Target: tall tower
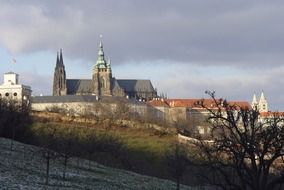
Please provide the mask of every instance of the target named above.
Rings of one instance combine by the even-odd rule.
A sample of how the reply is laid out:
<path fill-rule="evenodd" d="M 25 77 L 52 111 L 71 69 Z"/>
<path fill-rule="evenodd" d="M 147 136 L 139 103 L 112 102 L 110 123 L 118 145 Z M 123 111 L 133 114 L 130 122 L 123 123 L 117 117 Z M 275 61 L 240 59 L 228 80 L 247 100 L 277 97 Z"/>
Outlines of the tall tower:
<path fill-rule="evenodd" d="M 254 92 L 253 99 L 251 105 L 251 106 L 254 110 L 258 109 L 258 104 L 255 93 Z"/>
<path fill-rule="evenodd" d="M 258 108 L 259 112 L 268 112 L 268 104 L 263 92 L 264 91 L 262 91 L 258 104 Z"/>
<path fill-rule="evenodd" d="M 99 45 L 98 58 L 95 65 L 94 64 L 93 73 L 93 77 L 92 77 L 94 89 L 94 94 L 96 94 L 98 96 L 111 96 L 112 94 L 111 89 L 112 77 L 112 73 L 111 68 L 110 61 L 106 61 L 104 56 L 103 45 L 102 40 Z"/>
<path fill-rule="evenodd" d="M 60 57 L 58 56 L 58 52 L 57 54 L 56 65 L 54 73 L 53 86 L 53 96 L 59 96 L 66 95 L 67 93 L 66 80 L 66 76 L 65 67 L 63 62 L 62 49 L 60 51 Z"/>

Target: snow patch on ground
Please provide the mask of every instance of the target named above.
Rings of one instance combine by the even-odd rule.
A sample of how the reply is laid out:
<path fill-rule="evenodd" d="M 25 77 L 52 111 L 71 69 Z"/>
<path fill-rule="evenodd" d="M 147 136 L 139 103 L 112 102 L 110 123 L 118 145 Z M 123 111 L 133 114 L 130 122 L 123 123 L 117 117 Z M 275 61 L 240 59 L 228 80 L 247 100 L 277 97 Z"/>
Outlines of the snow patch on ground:
<path fill-rule="evenodd" d="M 78 190 L 82 189 L 87 190 L 96 189 L 119 190 L 117 189 L 130 190 L 146 190 L 150 189 L 157 190 L 172 190 L 176 189 L 175 183 L 171 181 L 142 175 L 127 171 L 103 166 L 94 162 L 91 162 L 91 167 L 89 170 L 89 160 L 74 158 L 69 161 L 66 176 L 66 180 L 63 180 L 63 164 L 59 161 L 51 161 L 50 172 L 50 178 L 48 187 L 45 184 L 45 162 L 40 155 L 40 148 L 35 146 L 23 144 L 18 142 L 3 138 L 0 138 L 0 189 L 31 190 L 35 190 L 42 189 L 49 190 L 53 189 L 68 190 L 74 189 Z M 195 188 L 181 185 L 181 189 L 185 190 L 202 189 L 204 188 Z M 13 151 L 10 150 L 11 142 L 13 143 Z"/>

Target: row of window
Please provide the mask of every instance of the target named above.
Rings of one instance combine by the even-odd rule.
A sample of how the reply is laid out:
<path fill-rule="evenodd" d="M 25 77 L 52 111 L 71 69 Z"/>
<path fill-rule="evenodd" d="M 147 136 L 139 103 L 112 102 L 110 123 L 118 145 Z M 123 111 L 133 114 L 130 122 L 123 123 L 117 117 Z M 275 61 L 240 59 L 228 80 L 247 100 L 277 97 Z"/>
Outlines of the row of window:
<path fill-rule="evenodd" d="M 6 92 L 5 95 L 6 97 L 10 96 L 10 93 Z M 17 97 L 15 96 L 19 95 L 15 92 L 14 94 L 13 92 L 13 96 Z M 0 92 L 0 97 L 2 97 L 2 94 Z"/>

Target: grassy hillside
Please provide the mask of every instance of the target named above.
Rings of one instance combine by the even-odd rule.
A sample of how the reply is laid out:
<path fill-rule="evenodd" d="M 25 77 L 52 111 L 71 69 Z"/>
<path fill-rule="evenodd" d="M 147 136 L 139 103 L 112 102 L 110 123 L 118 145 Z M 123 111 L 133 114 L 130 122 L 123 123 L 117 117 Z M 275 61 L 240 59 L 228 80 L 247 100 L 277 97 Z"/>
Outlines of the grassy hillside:
<path fill-rule="evenodd" d="M 36 131 L 47 128 L 51 126 L 55 126 L 57 130 L 57 133 L 59 133 L 63 136 L 68 130 L 72 129 L 74 133 L 83 136 L 87 133 L 91 132 L 100 136 L 107 134 L 116 137 L 121 143 L 125 150 L 127 155 L 124 160 L 129 163 L 127 163 L 127 169 L 141 173 L 155 176 L 167 178 L 168 176 L 167 169 L 165 165 L 164 155 L 167 150 L 177 138 L 174 134 L 163 134 L 155 129 L 151 128 L 141 128 L 119 127 L 120 126 L 113 127 L 103 128 L 99 126 L 86 126 L 82 124 L 69 124 L 57 122 L 55 123 L 48 122 L 46 123 L 38 122 L 31 125 L 31 130 L 33 134 L 37 134 Z M 112 166 L 125 168 L 125 166 L 121 166 L 116 159 L 114 160 L 103 152 L 96 152 L 92 159 L 103 164 Z"/>
<path fill-rule="evenodd" d="M 135 173 L 103 166 L 91 161 L 91 168 L 89 168 L 89 161 L 82 159 L 72 158 L 68 165 L 67 170 L 66 180 L 62 179 L 63 164 L 58 160 L 51 162 L 49 186 L 44 185 L 45 169 L 45 164 L 41 157 L 40 148 L 34 146 L 28 145 L 13 141 L 13 151 L 10 150 L 11 140 L 0 138 L 0 162 L 1 160 L 0 168 L 1 174 L 0 179 L 1 189 L 81 189 L 131 189 L 135 190 L 142 189 L 154 189 L 158 190 L 171 189 L 175 189 L 175 184 L 171 181 L 140 175 Z M 186 186 L 182 186 L 182 189 L 194 189 Z"/>
<path fill-rule="evenodd" d="M 161 126 L 154 125 L 137 121 L 127 121 L 123 123 L 120 121 L 106 119 L 99 122 L 95 120 L 90 119 L 66 117 L 65 115 L 54 113 L 45 113 L 41 112 L 33 114 L 34 121 L 31 127 L 32 134 L 36 134 L 37 129 L 43 129 L 47 128 L 51 125 L 56 127 L 58 132 L 63 134 L 70 129 L 83 136 L 82 133 L 91 132 L 103 136 L 106 134 L 113 136 L 118 139 L 123 147 L 123 151 L 120 151 L 114 154 L 109 154 L 105 152 L 96 151 L 91 159 L 106 166 L 114 167 L 128 170 L 143 174 L 161 178 L 175 180 L 168 170 L 167 161 L 165 156 L 167 152 L 177 140 L 176 132 L 174 128 L 165 128 Z M 182 183 L 190 185 L 194 185 L 205 184 L 202 180 L 193 173 L 195 169 L 191 167 L 186 173 L 181 180 Z M 79 153 L 79 156 L 84 158 L 89 159 L 88 155 Z"/>

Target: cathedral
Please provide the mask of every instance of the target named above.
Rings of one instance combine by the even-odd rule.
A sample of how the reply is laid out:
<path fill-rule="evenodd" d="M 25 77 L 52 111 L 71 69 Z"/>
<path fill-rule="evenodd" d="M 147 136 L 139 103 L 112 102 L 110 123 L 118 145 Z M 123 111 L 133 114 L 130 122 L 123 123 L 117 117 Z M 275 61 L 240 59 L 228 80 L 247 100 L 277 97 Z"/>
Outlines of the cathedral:
<path fill-rule="evenodd" d="M 150 100 L 157 97 L 157 92 L 154 88 L 150 80 L 126 79 L 117 79 L 112 76 L 112 71 L 110 61 L 105 59 L 102 40 L 99 45 L 98 57 L 96 62 L 94 65 L 92 75 L 92 79 L 66 79 L 66 75 L 65 68 L 63 60 L 62 49 L 57 57 L 56 64 L 54 73 L 53 86 L 53 96 L 78 95 L 96 95 L 97 97 L 106 96 L 125 97 L 129 98 L 133 98 L 141 100 Z"/>

